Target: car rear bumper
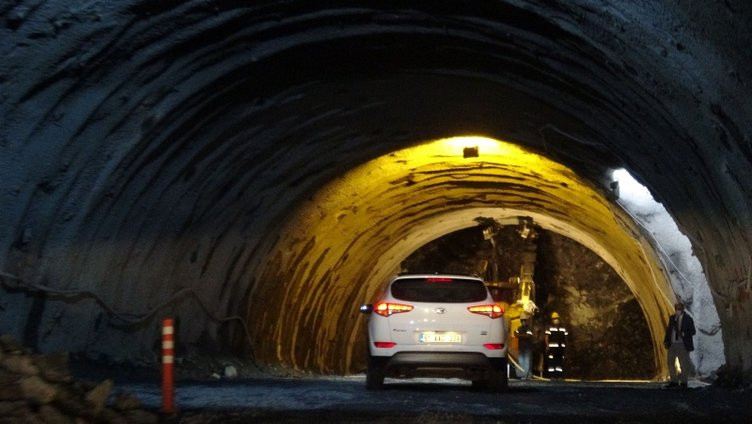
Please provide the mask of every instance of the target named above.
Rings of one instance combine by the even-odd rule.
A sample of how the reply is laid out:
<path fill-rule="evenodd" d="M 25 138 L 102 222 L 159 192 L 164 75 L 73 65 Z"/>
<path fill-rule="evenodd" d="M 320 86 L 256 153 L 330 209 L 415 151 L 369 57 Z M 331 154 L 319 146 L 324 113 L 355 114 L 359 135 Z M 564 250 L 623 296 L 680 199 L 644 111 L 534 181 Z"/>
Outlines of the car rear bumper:
<path fill-rule="evenodd" d="M 466 369 L 473 368 L 500 368 L 506 366 L 506 358 L 490 358 L 483 354 L 475 352 L 399 352 L 391 357 L 385 358 L 385 362 L 386 368 L 397 368 L 401 367 L 416 368 L 462 368 Z"/>

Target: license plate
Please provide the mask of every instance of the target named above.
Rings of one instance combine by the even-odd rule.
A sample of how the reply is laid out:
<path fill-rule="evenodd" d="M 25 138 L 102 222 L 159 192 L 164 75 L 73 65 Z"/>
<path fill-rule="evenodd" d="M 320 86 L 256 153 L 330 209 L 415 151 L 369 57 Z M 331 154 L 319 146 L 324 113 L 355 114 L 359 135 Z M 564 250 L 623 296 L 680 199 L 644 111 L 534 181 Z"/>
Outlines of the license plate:
<path fill-rule="evenodd" d="M 419 341 L 422 343 L 462 343 L 462 338 L 461 334 L 452 332 L 424 332 L 420 334 Z"/>

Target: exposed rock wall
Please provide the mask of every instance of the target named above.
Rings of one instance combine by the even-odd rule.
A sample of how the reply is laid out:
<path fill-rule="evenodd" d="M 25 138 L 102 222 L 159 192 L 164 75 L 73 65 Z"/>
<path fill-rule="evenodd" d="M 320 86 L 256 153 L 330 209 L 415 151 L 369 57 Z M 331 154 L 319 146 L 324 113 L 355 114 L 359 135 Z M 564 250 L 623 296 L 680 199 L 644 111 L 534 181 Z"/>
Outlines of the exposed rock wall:
<path fill-rule="evenodd" d="M 572 378 L 593 379 L 651 379 L 657 376 L 656 363 L 664 358 L 654 358 L 652 342 L 643 312 L 630 290 L 612 269 L 596 255 L 580 244 L 551 232 L 540 230 L 535 271 L 536 295 L 534 300 L 542 311 L 534 317 L 534 325 L 543 329 L 549 322 L 548 316 L 555 311 L 559 313 L 570 334 L 567 355 L 567 376 Z M 488 267 L 478 265 L 492 263 L 491 244 L 483 239 L 481 227 L 459 231 L 440 238 L 422 247 L 407 258 L 402 267 L 409 272 L 442 272 L 475 273 L 485 268 L 484 278 L 490 281 Z M 519 276 L 524 243 L 517 233 L 515 226 L 504 226 L 497 236 L 500 281 L 508 281 L 510 277 Z"/>
<path fill-rule="evenodd" d="M 110 403 L 113 386 L 112 380 L 105 380 L 98 383 L 83 381 L 75 381 L 70 372 L 67 353 L 34 354 L 11 337 L 5 335 L 0 337 L 0 423 L 42 422 L 47 423 L 138 423 L 142 424 L 157 423 L 160 417 L 153 412 L 142 409 L 138 399 L 125 393 L 118 393 Z"/>
<path fill-rule="evenodd" d="M 538 295 L 543 317 L 547 324 L 549 315 L 556 310 L 562 317 L 562 322 L 569 330 L 567 357 L 568 376 L 590 379 L 651 379 L 656 377 L 656 364 L 665 361 L 663 357 L 653 357 L 653 346 L 642 309 L 630 291 L 614 271 L 594 254 L 571 240 L 544 232 L 539 243 L 540 274 Z"/>

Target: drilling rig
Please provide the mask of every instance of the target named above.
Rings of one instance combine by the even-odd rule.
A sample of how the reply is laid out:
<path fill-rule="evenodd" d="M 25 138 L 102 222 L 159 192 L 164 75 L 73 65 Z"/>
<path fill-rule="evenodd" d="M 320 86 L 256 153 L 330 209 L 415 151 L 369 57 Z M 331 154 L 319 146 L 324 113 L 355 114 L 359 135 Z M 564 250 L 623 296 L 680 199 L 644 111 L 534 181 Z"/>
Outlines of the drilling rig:
<path fill-rule="evenodd" d="M 535 228 L 533 219 L 529 217 L 519 217 L 516 232 L 524 242 L 521 254 L 521 263 L 519 275 L 510 277 L 507 282 L 500 282 L 498 276 L 498 256 L 495 237 L 500 227 L 495 220 L 486 218 L 478 219 L 478 222 L 486 225 L 483 231 L 484 238 L 492 244 L 491 271 L 491 278 L 487 284 L 495 298 L 505 310 L 505 317 L 509 325 L 510 338 L 508 343 L 512 357 L 516 358 L 518 354 L 517 339 L 512 336 L 520 324 L 520 318 L 524 315 L 530 319 L 539 311 L 535 303 L 535 289 L 534 274 L 537 252 L 537 245 L 538 233 Z M 511 299 L 503 299 L 501 292 L 511 290 L 513 294 Z"/>

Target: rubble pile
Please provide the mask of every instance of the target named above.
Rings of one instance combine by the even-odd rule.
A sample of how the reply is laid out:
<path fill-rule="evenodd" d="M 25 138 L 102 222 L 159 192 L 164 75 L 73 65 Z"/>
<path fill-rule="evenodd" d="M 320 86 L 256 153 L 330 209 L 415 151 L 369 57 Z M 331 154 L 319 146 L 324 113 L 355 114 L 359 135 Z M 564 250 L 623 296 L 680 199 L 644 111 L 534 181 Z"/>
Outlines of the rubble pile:
<path fill-rule="evenodd" d="M 156 413 L 143 409 L 138 399 L 126 393 L 113 394 L 113 381 L 109 379 L 99 382 L 75 381 L 70 371 L 68 353 L 34 354 L 13 338 L 4 334 L 0 339 L 0 424 L 26 422 L 71 424 L 88 423 L 158 423 L 159 417 Z"/>

